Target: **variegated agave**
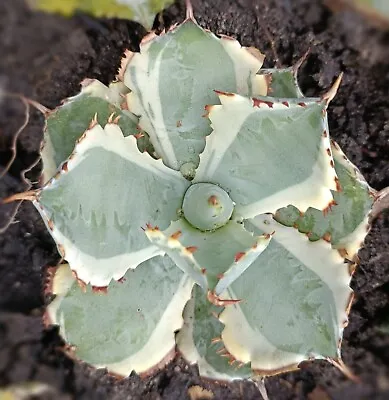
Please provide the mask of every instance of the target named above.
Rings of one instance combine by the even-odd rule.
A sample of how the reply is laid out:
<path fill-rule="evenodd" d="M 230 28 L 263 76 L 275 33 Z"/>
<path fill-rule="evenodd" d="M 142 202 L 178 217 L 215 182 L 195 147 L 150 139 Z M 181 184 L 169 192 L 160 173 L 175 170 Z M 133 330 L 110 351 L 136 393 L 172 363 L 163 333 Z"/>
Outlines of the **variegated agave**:
<path fill-rule="evenodd" d="M 246 379 L 275 374 L 296 368 L 303 360 L 325 359 L 341 366 L 340 343 L 353 296 L 349 284 L 359 249 L 369 228 L 368 219 L 375 193 L 329 135 L 327 123 L 327 108 L 340 81 L 322 98 L 304 98 L 296 81 L 297 68 L 261 70 L 263 56 L 257 49 L 243 47 L 230 37 L 218 37 L 198 26 L 189 8 L 187 21 L 159 35 L 151 33 L 142 41 L 140 53 L 127 53 L 116 82 L 107 87 L 97 81 L 85 80 L 81 93 L 48 114 L 42 153 L 44 186 L 18 197 L 32 200 L 45 222 L 67 264 L 58 267 L 51 278 L 49 291 L 56 295 L 46 311 L 49 322 L 60 326 L 60 332 L 75 356 L 97 367 L 105 367 L 115 374 L 147 373 L 169 361 L 177 349 L 190 363 L 197 363 L 201 376 L 222 380 Z"/>

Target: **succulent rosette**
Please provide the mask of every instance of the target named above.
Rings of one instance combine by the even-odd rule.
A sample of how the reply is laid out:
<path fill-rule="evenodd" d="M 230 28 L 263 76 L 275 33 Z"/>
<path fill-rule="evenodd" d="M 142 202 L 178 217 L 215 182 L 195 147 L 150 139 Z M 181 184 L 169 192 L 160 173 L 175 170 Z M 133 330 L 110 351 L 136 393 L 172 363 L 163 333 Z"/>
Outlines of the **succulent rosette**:
<path fill-rule="evenodd" d="M 221 380 L 244 379 L 270 375 L 296 368 L 303 360 L 324 359 L 341 364 L 340 343 L 353 296 L 349 284 L 359 248 L 369 228 L 368 219 L 374 193 L 356 168 L 329 137 L 326 111 L 337 85 L 321 98 L 305 98 L 296 81 L 297 68 L 260 70 L 264 56 L 256 49 L 243 47 L 234 39 L 214 34 L 201 28 L 190 13 L 186 21 L 159 35 L 151 33 L 143 40 L 138 53 L 127 52 L 116 81 L 108 87 L 97 81 L 85 80 L 81 93 L 48 114 L 42 153 L 44 186 L 29 195 L 48 227 L 66 264 L 59 266 L 51 278 L 48 290 L 56 296 L 47 309 L 48 322 L 59 325 L 61 334 L 77 358 L 120 375 L 151 372 L 173 358 L 177 349 L 190 363 L 197 363 L 202 376 Z"/>

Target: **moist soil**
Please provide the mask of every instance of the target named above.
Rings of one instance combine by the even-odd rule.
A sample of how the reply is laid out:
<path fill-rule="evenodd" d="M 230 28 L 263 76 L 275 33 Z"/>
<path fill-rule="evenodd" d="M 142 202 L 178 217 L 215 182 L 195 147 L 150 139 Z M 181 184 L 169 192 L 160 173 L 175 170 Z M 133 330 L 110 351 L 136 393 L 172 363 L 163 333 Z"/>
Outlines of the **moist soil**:
<path fill-rule="evenodd" d="M 256 46 L 266 54 L 265 66 L 291 66 L 310 48 L 310 53 L 299 74 L 301 85 L 307 96 L 324 93 L 341 71 L 345 73 L 341 87 L 329 110 L 330 131 L 348 156 L 360 169 L 374 188 L 381 189 L 389 184 L 389 34 L 375 28 L 359 15 L 347 10 L 332 12 L 320 0 L 192 0 L 198 22 L 216 33 L 231 35 L 247 46 Z M 189 366 L 178 355 L 174 362 L 152 377 L 143 379 L 134 374 L 120 381 L 101 370 L 95 370 L 66 356 L 62 351 L 63 345 L 56 328 L 44 329 L 41 319 L 47 299 L 43 296 L 44 278 L 47 266 L 56 265 L 59 259 L 55 246 L 34 207 L 26 201 L 20 208 L 6 232 L 0 235 L 0 386 L 29 381 L 39 381 L 49 384 L 56 392 L 55 399 L 189 399 L 188 388 L 197 384 L 212 391 L 215 399 L 260 399 L 259 394 L 253 383 L 234 383 L 227 386 L 199 379 L 196 366 Z M 58 106 L 61 100 L 78 92 L 81 80 L 89 76 L 107 83 L 114 78 L 124 49 L 137 50 L 141 38 L 146 32 L 142 26 L 133 22 L 115 19 L 93 19 L 84 15 L 77 15 L 71 19 L 30 11 L 21 0 L 0 2 L 0 85 L 6 92 L 1 91 L 0 124 L 0 174 L 12 155 L 12 139 L 25 119 L 24 104 L 7 93 L 21 93 L 49 108 Z M 327 362 L 317 361 L 303 365 L 299 371 L 266 379 L 266 385 L 270 399 L 306 399 L 315 400 L 338 399 L 389 399 L 389 328 L 389 318 L 389 214 L 385 213 L 375 221 L 360 254 L 360 265 L 351 283 L 356 296 L 345 333 L 342 352 L 344 361 L 360 379 L 360 383 L 353 382 Z M 37 160 L 45 120 L 40 113 L 31 108 L 28 124 L 18 138 L 16 158 L 8 172 L 0 180 L 0 198 L 27 188 L 22 178 L 23 171 Z M 154 28 L 160 28 L 183 20 L 185 11 L 183 3 L 176 3 L 154 22 Z M 1 205 L 0 210 L 0 226 L 5 225 L 15 205 Z M 37 184 L 41 167 L 39 163 L 27 175 L 33 184 Z"/>

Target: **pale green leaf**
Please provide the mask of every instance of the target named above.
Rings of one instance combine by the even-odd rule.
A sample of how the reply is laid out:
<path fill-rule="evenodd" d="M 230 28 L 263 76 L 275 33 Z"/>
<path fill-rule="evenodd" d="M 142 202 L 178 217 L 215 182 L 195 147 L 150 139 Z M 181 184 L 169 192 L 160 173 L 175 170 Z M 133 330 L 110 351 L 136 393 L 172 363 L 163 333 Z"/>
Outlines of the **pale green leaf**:
<path fill-rule="evenodd" d="M 186 360 L 192 364 L 197 364 L 201 376 L 206 378 L 220 380 L 248 379 L 251 375 L 250 365 L 242 365 L 238 362 L 234 363 L 223 350 L 223 344 L 221 340 L 221 334 L 224 327 L 215 316 L 221 312 L 223 308 L 212 305 L 206 298 L 206 294 L 199 286 L 195 285 L 193 289 L 192 297 L 187 304 L 184 311 L 184 324 L 182 328 L 176 336 L 177 345 L 178 349 Z"/>
<path fill-rule="evenodd" d="M 259 72 L 266 78 L 268 85 L 268 90 L 267 95 L 276 98 L 303 98 L 304 96 L 298 84 L 297 79 L 297 67 L 289 67 L 291 68 L 279 69 L 276 68 L 272 69 L 263 69 Z"/>
<path fill-rule="evenodd" d="M 147 28 L 151 28 L 156 14 L 163 10 L 164 8 L 173 3 L 173 0 L 28 0 L 33 8 L 49 12 L 59 13 L 67 16 L 71 16 L 77 11 L 81 11 L 92 15 L 98 17 L 130 19 L 140 22 Z"/>
<path fill-rule="evenodd" d="M 143 231 L 147 223 L 153 223 L 166 230 L 171 220 L 178 219 L 177 212 L 181 205 L 183 196 L 188 185 L 187 181 L 177 172 L 169 169 L 149 156 L 138 151 L 135 138 L 131 136 L 125 137 L 117 124 L 107 124 L 104 129 L 98 124 L 88 130 L 67 162 L 63 164 L 61 173 L 47 183 L 41 191 L 35 204 L 48 226 L 60 250 L 80 279 L 95 286 L 106 286 L 112 278 L 119 279 L 129 269 L 150 258 L 162 252 L 152 245 Z"/>
<path fill-rule="evenodd" d="M 269 97 L 256 98 L 252 99 L 227 93 L 219 95 L 222 105 L 212 107 L 209 116 L 212 123 L 213 132 L 208 139 L 194 182 L 217 182 L 229 195 L 236 204 L 235 211 L 237 216 L 245 218 L 253 217 L 264 212 L 275 212 L 278 208 L 292 204 L 304 211 L 310 206 L 325 208 L 332 200 L 331 189 L 336 189 L 336 175 L 332 164 L 332 157 L 327 151 L 330 145 L 326 128 L 325 104 L 321 101 L 305 99 L 301 102 L 286 100 L 276 100 Z"/>
<path fill-rule="evenodd" d="M 52 291 L 56 296 L 47 309 L 50 322 L 60 327 L 60 334 L 73 349 L 75 356 L 96 367 L 104 367 L 114 373 L 127 376 L 134 370 L 138 373 L 147 372 L 157 367 L 162 367 L 175 355 L 175 333 L 183 324 L 182 314 L 186 303 L 190 299 L 193 282 L 175 266 L 167 256 L 154 258 L 143 263 L 135 270 L 128 271 L 122 282 L 111 282 L 106 294 L 96 293 L 88 286 L 84 291 L 80 288 L 67 265 L 60 266 L 55 274 Z"/>
<path fill-rule="evenodd" d="M 46 115 L 46 126 L 44 134 L 44 143 L 42 151 L 43 169 L 43 177 L 45 183 L 54 175 L 57 169 L 71 154 L 75 146 L 76 142 L 87 129 L 96 114 L 97 120 L 100 124 L 105 124 L 112 113 L 116 116 L 120 116 L 119 125 L 125 136 L 132 135 L 139 133 L 137 129 L 137 118 L 129 112 L 120 108 L 120 105 L 124 100 L 122 96 L 129 91 L 122 83 L 113 83 L 108 87 L 96 80 L 85 80 L 82 84 L 82 89 L 79 94 L 64 101 L 64 103 L 60 106 Z"/>
<path fill-rule="evenodd" d="M 274 221 L 268 214 L 259 216 L 247 223 L 248 228 L 254 229 L 255 234 L 275 232 L 272 240 L 268 247 L 238 279 L 230 285 L 223 297 L 242 298 L 240 303 L 226 307 L 220 317 L 221 322 L 225 325 L 222 336 L 226 349 L 239 361 L 250 362 L 253 370 L 265 375 L 293 368 L 302 361 L 315 358 L 339 359 L 340 355 L 339 345 L 347 315 L 347 309 L 352 291 L 349 286 L 350 278 L 347 265 L 339 254 L 326 241 L 310 242 L 307 237 L 294 229 L 283 226 Z"/>
<path fill-rule="evenodd" d="M 270 236 L 262 236 L 256 237 L 246 231 L 242 224 L 231 221 L 224 226 L 213 231 L 204 232 L 194 228 L 182 217 L 170 225 L 168 229 L 163 232 L 150 229 L 146 232 L 152 243 L 158 246 L 176 262 L 178 266 L 186 272 L 205 290 L 215 291 L 217 296 L 236 279 L 239 275 L 243 273 L 266 247 L 270 240 Z"/>
<path fill-rule="evenodd" d="M 233 91 L 247 95 L 266 94 L 267 89 L 264 77 L 256 74 L 262 65 L 263 57 L 258 50 L 242 48 L 237 41 L 225 37 L 217 38 L 214 34 L 199 27 L 194 20 L 187 19 L 184 23 L 159 36 L 152 34 L 144 39 L 140 47 L 140 53 L 128 53 L 128 61 L 124 73 L 124 83 L 133 91 L 128 96 L 128 107 L 134 114 L 139 115 L 141 128 L 149 134 L 152 143 L 166 165 L 177 170 L 183 167 L 186 171 L 188 164 L 195 168 L 199 161 L 199 154 L 204 150 L 205 138 L 211 131 L 204 107 L 208 104 L 218 104 L 218 99 L 213 90 Z"/>
<path fill-rule="evenodd" d="M 354 259 L 370 227 L 368 219 L 374 200 L 373 190 L 369 186 L 359 171 L 346 157 L 337 144 L 333 141 L 331 148 L 335 165 L 335 169 L 339 180 L 340 191 L 333 191 L 333 195 L 336 205 L 334 205 L 324 213 L 320 210 L 310 208 L 303 214 L 299 212 L 297 208 L 291 206 L 277 211 L 276 216 L 277 221 L 287 226 L 294 226 L 301 232 L 308 233 L 310 240 L 317 240 L 326 235 L 331 241 L 333 248 L 344 250 L 344 256 L 350 260 Z"/>

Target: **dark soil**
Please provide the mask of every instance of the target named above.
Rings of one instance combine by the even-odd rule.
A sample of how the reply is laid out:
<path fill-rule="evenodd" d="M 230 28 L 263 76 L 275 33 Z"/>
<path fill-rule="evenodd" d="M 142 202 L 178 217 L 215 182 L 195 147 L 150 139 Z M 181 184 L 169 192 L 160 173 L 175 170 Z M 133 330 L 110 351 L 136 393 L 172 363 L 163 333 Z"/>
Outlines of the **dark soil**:
<path fill-rule="evenodd" d="M 389 184 L 389 34 L 371 27 L 360 16 L 346 11 L 334 15 L 318 0 L 192 0 L 199 24 L 216 32 L 234 36 L 244 45 L 254 45 L 267 54 L 266 66 L 292 64 L 311 47 L 311 52 L 300 72 L 300 80 L 307 95 L 324 93 L 342 70 L 345 74 L 341 88 L 329 111 L 331 133 L 349 157 L 362 171 L 372 186 L 379 190 Z M 216 399 L 259 399 L 259 395 L 252 383 L 236 383 L 226 387 L 200 380 L 195 366 L 187 366 L 181 358 L 153 377 L 143 380 L 135 375 L 118 382 L 106 373 L 74 362 L 61 352 L 62 343 L 55 328 L 44 330 L 41 320 L 45 300 L 42 294 L 43 279 L 46 266 L 57 264 L 58 258 L 54 244 L 32 205 L 25 203 L 21 207 L 13 223 L 0 239 L 0 386 L 31 380 L 46 382 L 58 390 L 57 398 L 98 399 L 188 399 L 187 388 L 197 383 L 213 391 Z M 124 48 L 136 49 L 145 31 L 139 24 L 118 20 L 96 20 L 80 15 L 70 19 L 28 11 L 22 0 L 0 1 L 0 84 L 7 92 L 20 92 L 50 108 L 56 107 L 63 98 L 77 93 L 80 81 L 86 77 L 97 78 L 106 83 L 113 79 Z M 360 256 L 361 262 L 352 283 L 356 298 L 345 334 L 343 349 L 344 362 L 362 379 L 360 384 L 353 383 L 326 362 L 309 363 L 298 372 L 285 374 L 266 380 L 269 397 L 276 400 L 291 399 L 389 399 L 389 335 L 381 331 L 382 322 L 389 316 L 389 216 L 383 214 L 375 223 Z M 19 174 L 37 158 L 42 135 L 43 119 L 39 112 L 31 111 L 29 123 L 18 140 L 17 157 L 11 169 L 0 182 L 0 197 L 23 190 L 25 186 Z M 20 101 L 3 96 L 0 109 L 0 168 L 5 166 L 11 155 L 10 149 L 12 137 L 23 122 L 24 110 Z M 185 12 L 182 4 L 175 4 L 164 15 L 165 25 L 182 20 Z M 4 225 L 14 206 L 0 206 L 0 225 Z M 28 175 L 33 182 L 38 181 L 39 165 Z"/>

